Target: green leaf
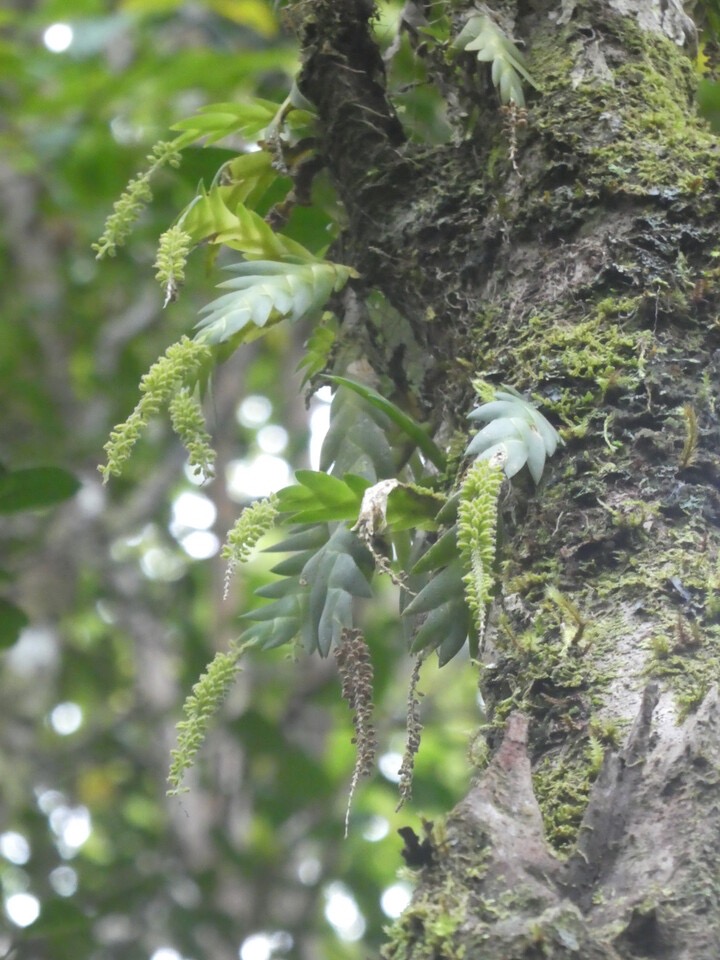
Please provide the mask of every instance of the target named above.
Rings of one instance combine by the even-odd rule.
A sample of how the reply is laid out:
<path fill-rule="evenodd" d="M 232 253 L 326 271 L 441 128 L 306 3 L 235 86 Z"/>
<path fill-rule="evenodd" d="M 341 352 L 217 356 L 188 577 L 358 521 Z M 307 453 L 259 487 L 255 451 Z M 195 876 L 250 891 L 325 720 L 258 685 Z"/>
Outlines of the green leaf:
<path fill-rule="evenodd" d="M 411 569 L 413 575 L 430 572 L 441 567 L 445 566 L 458 556 L 459 551 L 457 541 L 457 526 L 453 526 L 442 535 L 420 558 Z"/>
<path fill-rule="evenodd" d="M 331 405 L 329 428 L 323 442 L 320 458 L 320 467 L 342 477 L 350 472 L 361 476 L 371 483 L 398 475 L 399 465 L 393 448 L 387 435 L 392 425 L 385 415 L 372 408 L 361 398 L 353 392 L 341 390 L 336 392 Z"/>
<path fill-rule="evenodd" d="M 293 576 L 288 576 L 284 578 L 264 585 L 255 589 L 254 594 L 255 596 L 266 599 L 280 599 L 292 593 L 299 593 L 303 588 L 301 583 Z M 302 566 L 298 569 L 298 575 L 302 570 Z"/>
<path fill-rule="evenodd" d="M 460 500 L 460 491 L 455 491 L 448 499 L 444 506 L 441 508 L 436 517 L 436 521 L 441 525 L 446 525 L 455 523 L 457 517 L 457 513 Z"/>
<path fill-rule="evenodd" d="M 206 145 L 233 134 L 239 134 L 250 140 L 257 138 L 278 113 L 280 105 L 274 102 L 257 98 L 245 103 L 218 103 L 204 106 L 193 116 L 178 122 L 170 129 L 186 132 L 196 139 L 202 136 L 207 138 Z"/>
<path fill-rule="evenodd" d="M 322 308 L 332 292 L 340 290 L 355 272 L 350 267 L 326 262 L 304 263 L 286 263 L 259 260 L 239 264 L 231 268 L 239 277 L 219 284 L 234 291 L 218 298 L 200 312 L 206 316 L 196 325 L 201 329 L 195 339 L 212 344 L 221 344 L 242 333 L 242 340 L 250 340 L 261 334 L 265 327 L 286 319 L 294 322 Z"/>
<path fill-rule="evenodd" d="M 408 605 L 402 613 L 409 616 L 429 612 L 454 597 L 464 597 L 463 577 L 464 569 L 462 564 L 459 560 L 455 560 L 436 575 L 429 582 Z"/>
<path fill-rule="evenodd" d="M 352 628 L 352 596 L 371 598 L 372 594 L 369 582 L 374 567 L 372 559 L 357 537 L 341 525 L 333 533 L 327 545 L 308 562 L 300 578 L 310 584 L 308 616 L 303 629 L 303 635 L 308 649 L 318 649 L 322 656 L 326 656 L 332 647 L 339 642 L 341 630 Z M 366 570 L 361 569 L 360 562 Z"/>
<path fill-rule="evenodd" d="M 327 527 L 323 525 L 312 525 L 293 534 L 279 542 L 266 547 L 263 552 L 267 553 L 276 552 L 291 552 L 313 550 L 319 549 L 328 539 Z"/>
<path fill-rule="evenodd" d="M 337 477 L 319 471 L 299 470 L 296 474 L 297 484 L 283 489 L 277 494 L 279 511 L 284 514 L 288 514 L 288 519 L 294 523 L 320 523 L 333 520 L 348 520 L 355 519 L 359 512 L 363 494 L 369 483 L 363 478 L 354 478 L 349 476 L 342 480 Z"/>
<path fill-rule="evenodd" d="M 537 90 L 537 85 L 528 71 L 522 54 L 490 16 L 477 14 L 471 16 L 452 46 L 476 53 L 478 61 L 492 63 L 491 73 L 493 83 L 499 90 L 501 100 L 504 105 L 514 101 L 518 106 L 524 106 L 525 102 L 522 85 L 522 78 Z"/>
<path fill-rule="evenodd" d="M 285 559 L 272 567 L 270 572 L 280 576 L 288 577 L 300 575 L 305 565 L 314 554 L 316 550 L 306 550 L 293 555 Z"/>
<path fill-rule="evenodd" d="M 6 648 L 14 644 L 17 640 L 20 633 L 28 624 L 29 620 L 26 614 L 17 606 L 4 598 L 0 598 L 0 649 Z"/>
<path fill-rule="evenodd" d="M 537 409 L 518 394 L 505 390 L 494 391 L 494 399 L 476 408 L 469 414 L 469 419 L 487 423 L 474 437 L 465 451 L 465 455 L 487 460 L 497 457 L 501 459 L 500 465 L 508 478 L 516 474 L 526 463 L 536 485 L 540 481 L 547 456 L 553 455 L 560 440 L 558 433 Z"/>
<path fill-rule="evenodd" d="M 444 665 L 462 649 L 467 638 L 472 638 L 472 623 L 469 611 L 461 597 L 454 597 L 430 611 L 414 637 L 411 648 L 414 653 L 422 650 L 439 648 L 438 653 L 440 666 Z"/>
<path fill-rule="evenodd" d="M 309 550 L 302 550 L 274 568 L 273 572 L 284 573 L 284 578 L 254 590 L 254 596 L 274 600 L 275 602 L 257 607 L 242 615 L 242 619 L 256 621 L 242 636 L 242 640 L 252 640 L 268 650 L 289 642 L 298 636 L 307 617 L 308 584 L 299 579 L 308 563 L 328 541 L 328 527 L 324 525 L 312 529 L 321 539 L 319 546 Z"/>
<path fill-rule="evenodd" d="M 0 513 L 11 513 L 26 510 L 40 509 L 55 505 L 73 496 L 81 485 L 75 476 L 58 467 L 40 467 L 19 470 L 0 475 Z"/>
<path fill-rule="evenodd" d="M 324 657 L 339 640 L 342 630 L 353 626 L 353 597 L 371 598 L 370 579 L 373 573 L 372 557 L 356 536 L 344 526 L 338 526 L 318 550 L 302 551 L 285 568 L 293 577 L 259 589 L 255 595 L 271 598 L 274 602 L 250 611 L 242 618 L 257 622 L 243 635 L 243 639 L 254 639 L 266 646 L 277 646 L 300 634 L 308 651 L 318 650 Z"/>
<path fill-rule="evenodd" d="M 254 624 L 241 634 L 239 642 L 251 642 L 260 646 L 264 649 L 273 649 L 290 642 L 299 634 L 303 618 L 299 614 L 296 616 L 276 617 L 270 621 L 259 622 Z"/>
<path fill-rule="evenodd" d="M 201 185 L 198 196 L 192 201 L 178 219 L 177 223 L 196 245 L 204 241 L 216 244 L 223 244 L 242 253 L 249 259 L 270 258 L 277 261 L 289 256 L 301 262 L 314 261 L 312 254 L 302 246 L 289 238 L 277 233 L 254 211 L 249 209 L 242 201 L 242 188 L 237 185 L 215 185 L 208 191 Z"/>
<path fill-rule="evenodd" d="M 457 601 L 450 601 L 447 613 L 450 622 L 443 625 L 443 639 L 438 650 L 438 661 L 441 668 L 457 655 L 464 646 L 468 639 L 471 643 L 471 655 L 475 656 L 477 652 L 477 641 L 472 639 L 472 621 L 467 612 L 467 608 L 464 604 L 460 605 Z"/>
<path fill-rule="evenodd" d="M 267 151 L 261 150 L 251 153 L 242 154 L 227 163 L 220 171 L 223 178 L 231 178 L 232 184 L 227 195 L 226 202 L 229 208 L 233 209 L 240 203 L 253 210 L 260 200 L 278 178 L 278 173 L 272 165 L 272 157 Z"/>
<path fill-rule="evenodd" d="M 488 422 L 499 417 L 522 417 L 537 430 L 543 441 L 548 456 L 552 456 L 561 440 L 556 430 L 534 405 L 515 392 L 509 392 L 509 387 L 494 392 L 495 400 L 477 407 L 468 415 L 469 419 Z"/>
<path fill-rule="evenodd" d="M 387 527 L 394 532 L 408 529 L 425 530 L 437 530 L 436 514 L 445 501 L 445 497 L 419 485 L 403 483 L 397 486 L 388 496 L 387 509 Z"/>
<path fill-rule="evenodd" d="M 344 377 L 334 376 L 327 376 L 326 379 L 333 383 L 351 390 L 359 395 L 375 408 L 383 413 L 403 431 L 429 460 L 440 470 L 445 469 L 445 457 L 429 435 L 426 429 L 406 414 L 398 407 L 370 387 Z"/>

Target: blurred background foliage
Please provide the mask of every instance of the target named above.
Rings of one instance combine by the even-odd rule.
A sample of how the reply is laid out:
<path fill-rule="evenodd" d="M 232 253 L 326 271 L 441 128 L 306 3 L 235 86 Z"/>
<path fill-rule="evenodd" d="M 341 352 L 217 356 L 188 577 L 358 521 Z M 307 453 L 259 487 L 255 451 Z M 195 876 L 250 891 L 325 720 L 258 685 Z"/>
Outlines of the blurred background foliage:
<path fill-rule="evenodd" d="M 122 479 L 102 488 L 97 470 L 109 430 L 133 409 L 140 377 L 166 346 L 191 329 L 216 280 L 201 254 L 192 259 L 184 293 L 165 313 L 152 266 L 157 238 L 229 154 L 223 144 L 187 152 L 181 169 L 157 177 L 154 202 L 127 248 L 112 261 L 95 262 L 91 248 L 114 201 L 170 125 L 206 103 L 256 96 L 283 101 L 298 59 L 277 4 L 263 0 L 7 0 L 0 12 L 0 198 L 3 214 L 0 238 L 0 563 L 0 957 L 21 960 L 267 960 L 271 957 L 363 958 L 377 949 L 384 925 L 407 901 L 410 877 L 402 872 L 397 828 L 446 811 L 462 794 L 470 771 L 465 752 L 480 716 L 470 664 L 425 665 L 422 682 L 424 732 L 411 808 L 395 813 L 409 669 L 390 603 L 366 610 L 366 631 L 374 657 L 380 769 L 357 793 L 347 841 L 342 838 L 345 803 L 353 763 L 352 726 L 332 660 L 290 660 L 285 650 L 254 655 L 245 665 L 181 798 L 167 800 L 165 779 L 182 701 L 210 658 L 240 631 L 237 616 L 273 561 L 263 557 L 241 571 L 224 603 L 220 543 L 243 505 L 289 482 L 293 470 L 315 463 L 329 408 L 325 395 L 302 402 L 298 364 L 310 328 L 279 328 L 223 365 L 214 381 L 210 417 L 218 458 L 217 480 L 199 487 L 191 481 L 182 452 L 163 420 L 154 423 Z M 403 39 L 390 79 L 409 134 L 434 143 L 448 136 L 442 111 Z M 3 483 L 16 472 L 50 468 L 66 470 L 62 504 L 41 484 L 37 497 L 3 500 Z M 302 209 L 294 226 L 297 240 L 325 230 L 324 214 Z M 400 4 L 385 4 L 377 28 L 383 44 L 392 43 Z"/>

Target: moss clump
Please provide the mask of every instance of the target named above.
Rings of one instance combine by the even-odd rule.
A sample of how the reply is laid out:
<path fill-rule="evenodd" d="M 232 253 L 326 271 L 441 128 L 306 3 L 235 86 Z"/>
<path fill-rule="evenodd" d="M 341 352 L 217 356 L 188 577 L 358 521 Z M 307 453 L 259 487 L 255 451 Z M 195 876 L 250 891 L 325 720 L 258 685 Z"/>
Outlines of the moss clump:
<path fill-rule="evenodd" d="M 439 889 L 436 884 L 426 890 L 422 886 L 416 893 L 411 905 L 393 925 L 387 928 L 388 942 L 381 950 L 383 960 L 456 960 L 465 960 L 465 947 L 453 942 L 454 936 L 467 916 L 468 891 L 446 871 Z"/>
<path fill-rule="evenodd" d="M 542 812 L 547 842 L 559 853 L 567 853 L 575 844 L 580 825 L 587 806 L 592 783 L 596 778 L 601 766 L 604 752 L 602 745 L 597 738 L 590 737 L 583 743 L 576 744 L 574 748 L 575 754 L 559 758 L 551 756 L 544 757 L 533 773 L 534 791 Z"/>
<path fill-rule="evenodd" d="M 597 195 L 597 191 L 643 196 L 666 189 L 696 194 L 714 181 L 716 162 L 710 169 L 707 164 L 712 138 L 703 122 L 696 117 L 692 105 L 695 83 L 692 64 L 685 52 L 670 40 L 639 28 L 633 19 L 606 14 L 602 24 L 594 16 L 594 26 L 607 37 L 614 35 L 625 52 L 622 62 L 613 62 L 612 50 L 606 46 L 606 76 L 595 74 L 584 60 L 577 32 L 568 32 L 564 46 L 558 44 L 556 29 L 535 33 L 530 50 L 530 68 L 546 94 L 536 101 L 531 120 L 535 129 L 550 131 L 555 138 L 565 139 L 584 168 L 582 195 Z M 563 131 L 557 131 L 557 116 L 563 116 Z M 584 62 L 584 75 L 578 74 Z"/>
<path fill-rule="evenodd" d="M 678 722 L 682 722 L 689 714 L 698 708 L 712 685 L 717 682 L 720 659 L 720 631 L 716 625 L 702 630 L 696 621 L 684 619 L 679 613 L 674 635 L 659 634 L 653 635 L 647 645 L 651 655 L 646 667 L 647 675 L 665 680 L 672 689 L 675 695 Z"/>
<path fill-rule="evenodd" d="M 553 395 L 544 402 L 548 408 L 571 423 L 596 409 L 603 398 L 612 391 L 633 388 L 642 381 L 644 372 L 643 361 L 648 339 L 646 332 L 633 328 L 632 323 L 643 301 L 643 297 L 603 297 L 588 308 L 588 315 L 580 321 L 573 321 L 578 305 L 568 306 L 567 316 L 563 315 L 563 308 L 553 308 L 552 314 L 538 313 L 529 318 L 514 350 L 515 355 L 525 368 L 530 382 L 536 379 L 560 383 L 573 381 L 572 398 L 563 392 L 556 399 Z"/>

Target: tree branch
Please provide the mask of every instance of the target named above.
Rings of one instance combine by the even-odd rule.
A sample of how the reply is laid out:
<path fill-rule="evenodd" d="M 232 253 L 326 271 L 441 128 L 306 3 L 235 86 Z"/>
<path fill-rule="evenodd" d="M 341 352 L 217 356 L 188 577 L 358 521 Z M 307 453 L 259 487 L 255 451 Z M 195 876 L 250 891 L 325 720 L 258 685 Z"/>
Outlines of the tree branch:
<path fill-rule="evenodd" d="M 352 219 L 366 204 L 368 191 L 380 186 L 380 170 L 385 180 L 389 170 L 395 170 L 401 160 L 396 148 L 406 140 L 401 125 L 386 96 L 384 64 L 379 50 L 371 34 L 370 21 L 375 12 L 373 0 L 306 0 L 295 8 L 301 22 L 297 30 L 302 50 L 303 65 L 298 81 L 301 92 L 316 106 L 323 130 L 323 150 L 327 166 Z"/>

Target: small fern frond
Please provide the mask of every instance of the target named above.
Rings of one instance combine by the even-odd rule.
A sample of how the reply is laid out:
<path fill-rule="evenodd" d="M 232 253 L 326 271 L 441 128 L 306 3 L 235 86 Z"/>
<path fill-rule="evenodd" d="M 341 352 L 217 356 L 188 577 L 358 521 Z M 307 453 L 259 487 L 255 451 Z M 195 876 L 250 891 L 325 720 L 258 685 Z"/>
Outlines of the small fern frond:
<path fill-rule="evenodd" d="M 462 485 L 458 510 L 458 545 L 468 571 L 463 578 L 467 601 L 474 618 L 479 638 L 484 634 L 486 609 L 491 600 L 493 580 L 492 571 L 496 549 L 497 507 L 503 479 L 502 469 L 485 460 L 478 460 L 472 465 Z"/>
<path fill-rule="evenodd" d="M 174 796 L 188 790 L 181 785 L 185 774 L 192 765 L 201 746 L 205 739 L 210 722 L 218 712 L 232 685 L 240 669 L 240 660 L 250 643 L 239 646 L 234 645 L 226 652 L 218 652 L 196 684 L 184 704 L 183 711 L 185 718 L 177 724 L 178 737 L 177 746 L 171 753 L 172 760 L 168 776 L 168 796 Z"/>
<path fill-rule="evenodd" d="M 358 276 L 352 268 L 328 262 L 300 263 L 284 263 L 275 261 L 260 260 L 241 263 L 229 268 L 239 276 L 218 286 L 233 291 L 218 298 L 200 312 L 205 315 L 198 325 L 200 332 L 195 336 L 199 341 L 210 344 L 220 344 L 242 333 L 242 340 L 258 337 L 265 327 L 286 319 L 293 321 L 320 310 L 333 292 L 339 291 L 351 276 Z"/>
<path fill-rule="evenodd" d="M 506 35 L 492 18 L 484 14 L 477 14 L 470 17 L 465 26 L 454 42 L 455 47 L 476 53 L 477 59 L 482 62 L 490 62 L 492 81 L 498 91 L 503 105 L 514 103 L 519 107 L 525 106 L 522 79 L 536 89 L 536 84 L 526 68 L 524 57 L 518 48 Z"/>
<path fill-rule="evenodd" d="M 272 494 L 268 498 L 256 501 L 244 509 L 229 532 L 221 552 L 221 557 L 228 561 L 224 581 L 224 598 L 227 598 L 231 578 L 239 565 L 247 560 L 255 546 L 274 524 L 278 512 L 276 495 Z"/>
<path fill-rule="evenodd" d="M 98 467 L 106 483 L 110 476 L 119 476 L 144 428 L 150 419 L 158 413 L 162 407 L 168 405 L 175 393 L 185 387 L 194 387 L 203 369 L 208 369 L 212 359 L 211 350 L 203 344 L 183 336 L 180 341 L 170 346 L 163 357 L 154 363 L 140 381 L 141 398 L 133 411 L 125 422 L 115 427 L 104 448 L 107 459 L 106 464 Z"/>
<path fill-rule="evenodd" d="M 344 629 L 342 633 L 341 640 L 335 650 L 335 657 L 341 681 L 342 695 L 353 713 L 353 723 L 355 734 L 352 741 L 356 747 L 356 758 L 347 801 L 345 821 L 345 837 L 348 833 L 350 810 L 355 791 L 361 778 L 368 776 L 372 773 L 377 749 L 377 739 L 372 718 L 373 708 L 373 668 L 367 643 L 361 632 L 355 629 Z"/>

